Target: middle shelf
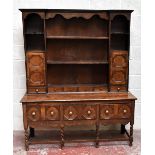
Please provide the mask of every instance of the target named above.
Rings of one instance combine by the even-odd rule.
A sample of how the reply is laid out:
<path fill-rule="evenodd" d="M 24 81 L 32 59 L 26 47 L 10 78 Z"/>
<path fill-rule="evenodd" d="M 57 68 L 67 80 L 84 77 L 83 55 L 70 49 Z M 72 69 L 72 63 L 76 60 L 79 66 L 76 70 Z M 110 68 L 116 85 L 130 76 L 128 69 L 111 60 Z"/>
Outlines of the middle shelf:
<path fill-rule="evenodd" d="M 91 39 L 102 40 L 106 40 L 110 38 L 106 36 L 56 36 L 52 35 L 54 36 L 46 36 L 47 39 Z"/>
<path fill-rule="evenodd" d="M 47 40 L 46 46 L 47 56 L 47 63 L 50 64 L 92 64 L 107 64 L 108 60 L 108 41 L 96 40 L 73 40 L 75 39 L 71 40 L 59 39 L 61 40 L 49 39 L 51 40 Z"/>

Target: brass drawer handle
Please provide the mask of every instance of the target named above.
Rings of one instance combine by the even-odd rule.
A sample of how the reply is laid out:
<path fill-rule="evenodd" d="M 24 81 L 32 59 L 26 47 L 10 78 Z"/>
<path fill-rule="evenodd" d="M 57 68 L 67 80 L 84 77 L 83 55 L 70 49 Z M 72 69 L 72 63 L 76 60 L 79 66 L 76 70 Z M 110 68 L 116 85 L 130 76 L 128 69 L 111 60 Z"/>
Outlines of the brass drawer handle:
<path fill-rule="evenodd" d="M 90 114 L 91 114 L 91 113 L 90 109 L 87 113 Z"/>
<path fill-rule="evenodd" d="M 34 91 L 38 92 L 40 90 L 37 89 Z"/>
<path fill-rule="evenodd" d="M 108 114 L 109 112 L 109 110 L 106 110 L 105 113 Z"/>
<path fill-rule="evenodd" d="M 120 91 L 120 88 L 118 86 L 117 90 Z"/>
<path fill-rule="evenodd" d="M 52 110 L 51 113 L 52 117 L 54 114 L 54 112 Z"/>
<path fill-rule="evenodd" d="M 71 111 L 70 110 L 69 115 L 72 115 L 74 113 Z"/>
<path fill-rule="evenodd" d="M 32 115 L 35 116 L 37 114 L 34 112 L 32 112 Z"/>
<path fill-rule="evenodd" d="M 125 113 L 128 111 L 125 109 L 122 111 Z"/>

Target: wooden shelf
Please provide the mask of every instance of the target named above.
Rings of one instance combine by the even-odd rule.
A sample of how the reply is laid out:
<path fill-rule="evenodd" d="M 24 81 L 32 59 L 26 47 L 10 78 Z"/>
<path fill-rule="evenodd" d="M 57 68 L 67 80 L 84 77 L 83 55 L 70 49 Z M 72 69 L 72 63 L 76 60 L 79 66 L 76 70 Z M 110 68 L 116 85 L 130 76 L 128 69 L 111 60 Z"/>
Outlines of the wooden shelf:
<path fill-rule="evenodd" d="M 26 32 L 23 34 L 28 35 L 44 35 L 44 33 L 40 32 Z"/>
<path fill-rule="evenodd" d="M 75 131 L 71 131 L 69 130 L 64 132 L 65 136 L 64 134 L 65 138 L 65 143 L 69 143 L 86 142 L 95 142 L 96 140 L 96 132 L 94 130 L 90 130 L 84 131 L 86 130 Z M 59 144 L 61 141 L 60 132 L 56 131 L 52 131 L 45 130 L 47 131 L 37 131 L 35 137 L 30 137 L 30 144 Z M 125 134 L 120 134 L 120 131 L 114 131 L 110 130 L 112 131 L 99 131 L 99 142 L 112 141 L 128 141 L 129 139 L 127 135 Z"/>
<path fill-rule="evenodd" d="M 117 35 L 115 34 L 122 35 L 129 35 L 129 33 L 127 32 L 111 32 L 111 35 Z"/>
<path fill-rule="evenodd" d="M 108 62 L 106 61 L 55 61 L 47 60 L 47 64 L 108 64 Z"/>
<path fill-rule="evenodd" d="M 45 38 L 50 39 L 92 39 L 105 40 L 109 39 L 109 37 L 104 36 L 106 37 L 97 37 L 83 36 L 48 36 Z"/>

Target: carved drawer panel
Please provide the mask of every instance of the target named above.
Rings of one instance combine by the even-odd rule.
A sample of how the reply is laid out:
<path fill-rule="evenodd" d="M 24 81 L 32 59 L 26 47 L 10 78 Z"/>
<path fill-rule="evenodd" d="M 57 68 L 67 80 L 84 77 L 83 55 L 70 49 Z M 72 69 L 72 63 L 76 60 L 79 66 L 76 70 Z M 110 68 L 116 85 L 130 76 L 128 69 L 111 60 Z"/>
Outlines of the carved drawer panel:
<path fill-rule="evenodd" d="M 123 118 L 127 119 L 130 118 L 131 114 L 131 108 L 129 104 L 109 104 L 105 105 L 100 105 L 100 119 L 125 119 Z"/>
<path fill-rule="evenodd" d="M 41 108 L 38 106 L 27 106 L 27 115 L 28 121 L 39 121 L 41 118 Z"/>
<path fill-rule="evenodd" d="M 96 119 L 96 107 L 95 105 L 91 106 L 86 106 L 76 105 L 73 105 L 69 106 L 64 106 L 64 120 L 91 120 Z"/>
<path fill-rule="evenodd" d="M 101 105 L 100 108 L 100 119 L 109 119 L 113 118 L 115 114 L 114 113 L 114 105 Z"/>
<path fill-rule="evenodd" d="M 64 119 L 67 120 L 75 120 L 79 118 L 77 118 L 78 116 L 78 112 L 76 108 L 76 105 L 75 107 L 73 106 L 66 106 L 68 107 L 64 107 Z"/>
<path fill-rule="evenodd" d="M 88 120 L 91 119 L 96 119 L 96 106 L 85 106 L 83 110 L 82 109 L 82 114 L 83 118 Z"/>
<path fill-rule="evenodd" d="M 58 106 L 45 106 L 45 114 L 46 120 L 59 120 L 60 118 L 60 107 Z"/>
<path fill-rule="evenodd" d="M 130 118 L 131 114 L 131 109 L 129 105 L 119 105 L 118 108 L 118 117 L 121 118 Z"/>

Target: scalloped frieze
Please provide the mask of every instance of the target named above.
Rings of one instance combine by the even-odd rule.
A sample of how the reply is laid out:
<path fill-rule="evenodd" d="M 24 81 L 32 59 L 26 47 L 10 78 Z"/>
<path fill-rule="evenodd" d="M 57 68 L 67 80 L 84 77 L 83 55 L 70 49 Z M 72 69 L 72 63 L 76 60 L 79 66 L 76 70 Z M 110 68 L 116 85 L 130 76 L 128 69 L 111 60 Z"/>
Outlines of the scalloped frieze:
<path fill-rule="evenodd" d="M 56 15 L 60 15 L 66 19 L 76 18 L 80 18 L 80 17 L 85 19 L 89 19 L 96 15 L 97 15 L 102 19 L 108 20 L 108 18 L 109 18 L 107 13 L 46 13 L 46 19 L 54 18 Z"/>

